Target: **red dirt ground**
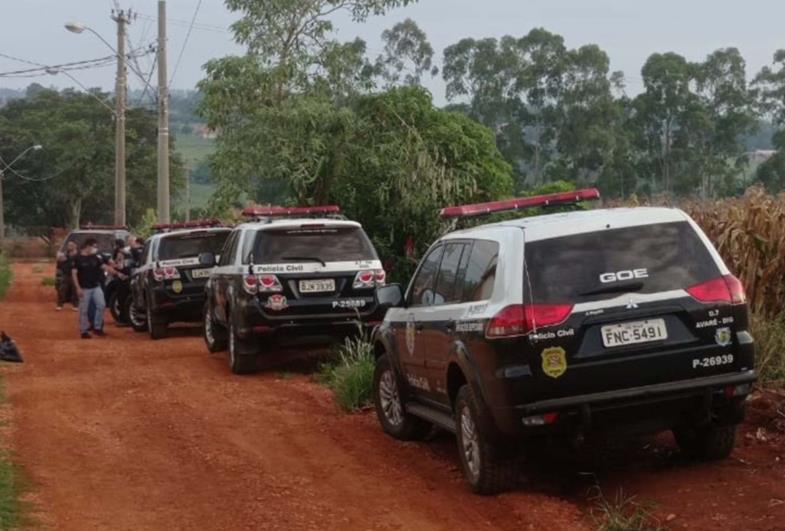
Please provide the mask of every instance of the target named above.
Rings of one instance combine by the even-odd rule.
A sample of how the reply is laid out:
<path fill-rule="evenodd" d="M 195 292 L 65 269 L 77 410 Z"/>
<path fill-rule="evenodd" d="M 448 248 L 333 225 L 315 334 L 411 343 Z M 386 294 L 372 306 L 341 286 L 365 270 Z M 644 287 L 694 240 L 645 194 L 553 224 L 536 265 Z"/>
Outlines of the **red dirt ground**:
<path fill-rule="evenodd" d="M 619 490 L 656 505 L 656 515 L 665 526 L 675 529 L 785 529 L 785 443 L 783 398 L 772 394 L 752 402 L 751 422 L 741 432 L 738 448 L 730 459 L 714 464 L 682 463 L 668 436 L 635 443 L 625 452 L 610 452 L 594 472 L 564 456 L 544 457 L 517 491 L 488 499 L 470 494 L 462 482 L 453 439 L 441 435 L 426 443 L 401 443 L 384 436 L 371 411 L 352 415 L 339 412 L 327 390 L 312 382 L 310 375 L 295 365 L 246 377 L 231 376 L 222 355 L 208 355 L 196 328 L 173 329 L 171 338 L 155 342 L 128 329 L 107 325 L 108 339 L 78 340 L 75 311 L 54 312 L 53 288 L 40 285 L 52 266 L 16 263 L 14 284 L 0 310 L 0 326 L 18 342 L 27 363 L 4 367 L 11 423 L 7 436 L 16 459 L 30 479 L 39 523 L 57 529 L 544 529 L 589 529 L 590 490 L 598 483 L 609 497 Z"/>

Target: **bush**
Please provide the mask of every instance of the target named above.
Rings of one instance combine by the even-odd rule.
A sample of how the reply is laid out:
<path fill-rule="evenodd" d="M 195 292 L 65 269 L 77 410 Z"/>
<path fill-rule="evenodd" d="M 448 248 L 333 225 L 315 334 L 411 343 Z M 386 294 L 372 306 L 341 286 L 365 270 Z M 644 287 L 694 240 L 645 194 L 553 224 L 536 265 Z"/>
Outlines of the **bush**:
<path fill-rule="evenodd" d="M 12 276 L 12 272 L 8 261 L 4 254 L 0 253 L 0 300 L 3 299 L 10 285 Z"/>
<path fill-rule="evenodd" d="M 338 359 L 334 362 L 323 365 L 320 371 L 319 380 L 333 390 L 336 400 L 340 407 L 348 411 L 356 411 L 371 403 L 375 362 L 373 354 L 373 346 L 366 334 L 361 332 L 357 337 L 345 339 L 344 344 L 338 348 Z"/>
<path fill-rule="evenodd" d="M 765 385 L 775 385 L 779 387 L 785 385 L 785 312 L 771 319 L 751 314 L 751 329 L 756 345 L 756 368 L 758 372 L 760 384 Z"/>
<path fill-rule="evenodd" d="M 44 277 L 40 283 L 44 286 L 55 286 L 57 280 L 53 277 Z"/>

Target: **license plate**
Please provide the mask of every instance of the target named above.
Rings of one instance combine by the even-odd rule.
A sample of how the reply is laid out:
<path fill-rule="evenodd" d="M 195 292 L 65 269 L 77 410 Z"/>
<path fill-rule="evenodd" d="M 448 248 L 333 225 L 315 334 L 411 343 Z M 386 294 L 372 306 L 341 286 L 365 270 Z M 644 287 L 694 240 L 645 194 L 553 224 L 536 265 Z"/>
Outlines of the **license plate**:
<path fill-rule="evenodd" d="M 210 276 L 211 269 L 196 269 L 191 271 L 191 275 L 193 279 L 200 278 L 206 278 Z"/>
<path fill-rule="evenodd" d="M 664 319 L 651 319 L 649 320 L 631 322 L 602 326 L 601 331 L 603 343 L 606 348 L 636 344 L 660 341 L 667 339 L 667 330 Z"/>
<path fill-rule="evenodd" d="M 335 292 L 335 279 L 317 279 L 315 280 L 301 280 L 299 283 L 299 291 L 302 293 L 312 293 Z"/>

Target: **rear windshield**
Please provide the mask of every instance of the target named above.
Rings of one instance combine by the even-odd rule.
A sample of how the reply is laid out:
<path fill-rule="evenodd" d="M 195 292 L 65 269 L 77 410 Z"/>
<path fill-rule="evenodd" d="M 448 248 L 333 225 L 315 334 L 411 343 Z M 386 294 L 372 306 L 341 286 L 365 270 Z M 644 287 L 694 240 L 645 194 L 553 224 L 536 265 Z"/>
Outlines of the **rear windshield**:
<path fill-rule="evenodd" d="M 100 233 L 70 233 L 63 246 L 64 250 L 66 242 L 74 241 L 76 242 L 79 249 L 80 249 L 85 241 L 90 238 L 94 238 L 98 243 L 99 252 L 106 253 L 110 253 L 114 250 L 116 237 L 114 234 Z"/>
<path fill-rule="evenodd" d="M 333 262 L 369 260 L 376 260 L 377 256 L 372 244 L 362 229 L 355 227 L 340 227 L 300 228 L 258 231 L 254 248 L 254 262 L 268 264 L 305 262 L 310 261 Z"/>
<path fill-rule="evenodd" d="M 525 249 L 525 259 L 529 274 L 528 283 L 535 302 L 583 302 L 616 297 L 625 292 L 652 293 L 684 288 L 720 276 L 719 269 L 700 238 L 687 222 L 674 222 L 574 235 L 527 243 Z"/>
<path fill-rule="evenodd" d="M 219 254 L 230 231 L 214 231 L 210 232 L 198 232 L 175 236 L 168 236 L 161 239 L 158 248 L 158 260 L 167 260 L 190 257 L 195 257 L 202 253 L 207 252 Z"/>

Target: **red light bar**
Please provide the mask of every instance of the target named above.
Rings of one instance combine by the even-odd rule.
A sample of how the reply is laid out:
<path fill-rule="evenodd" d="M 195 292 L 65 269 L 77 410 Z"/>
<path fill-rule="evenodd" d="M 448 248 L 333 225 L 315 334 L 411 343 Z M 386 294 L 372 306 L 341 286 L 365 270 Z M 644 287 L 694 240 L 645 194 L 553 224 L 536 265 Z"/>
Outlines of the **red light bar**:
<path fill-rule="evenodd" d="M 323 205 L 325 206 L 297 207 L 267 206 L 248 207 L 242 211 L 242 215 L 248 217 L 263 217 L 286 216 L 308 215 L 327 214 L 339 214 L 341 211 L 340 206 L 334 205 Z"/>
<path fill-rule="evenodd" d="M 209 227 L 218 227 L 224 225 L 219 219 L 205 219 L 203 220 L 196 220 L 185 222 L 165 224 L 157 224 L 152 228 L 157 231 L 192 228 Z"/>
<path fill-rule="evenodd" d="M 124 225 L 104 225 L 88 223 L 80 226 L 80 230 L 128 230 L 128 227 Z"/>
<path fill-rule="evenodd" d="M 519 209 L 568 204 L 590 200 L 597 200 L 601 197 L 598 189 L 591 188 L 574 191 L 553 193 L 535 196 L 490 202 L 442 208 L 440 212 L 441 218 L 474 217 L 499 212 L 519 210 Z"/>

